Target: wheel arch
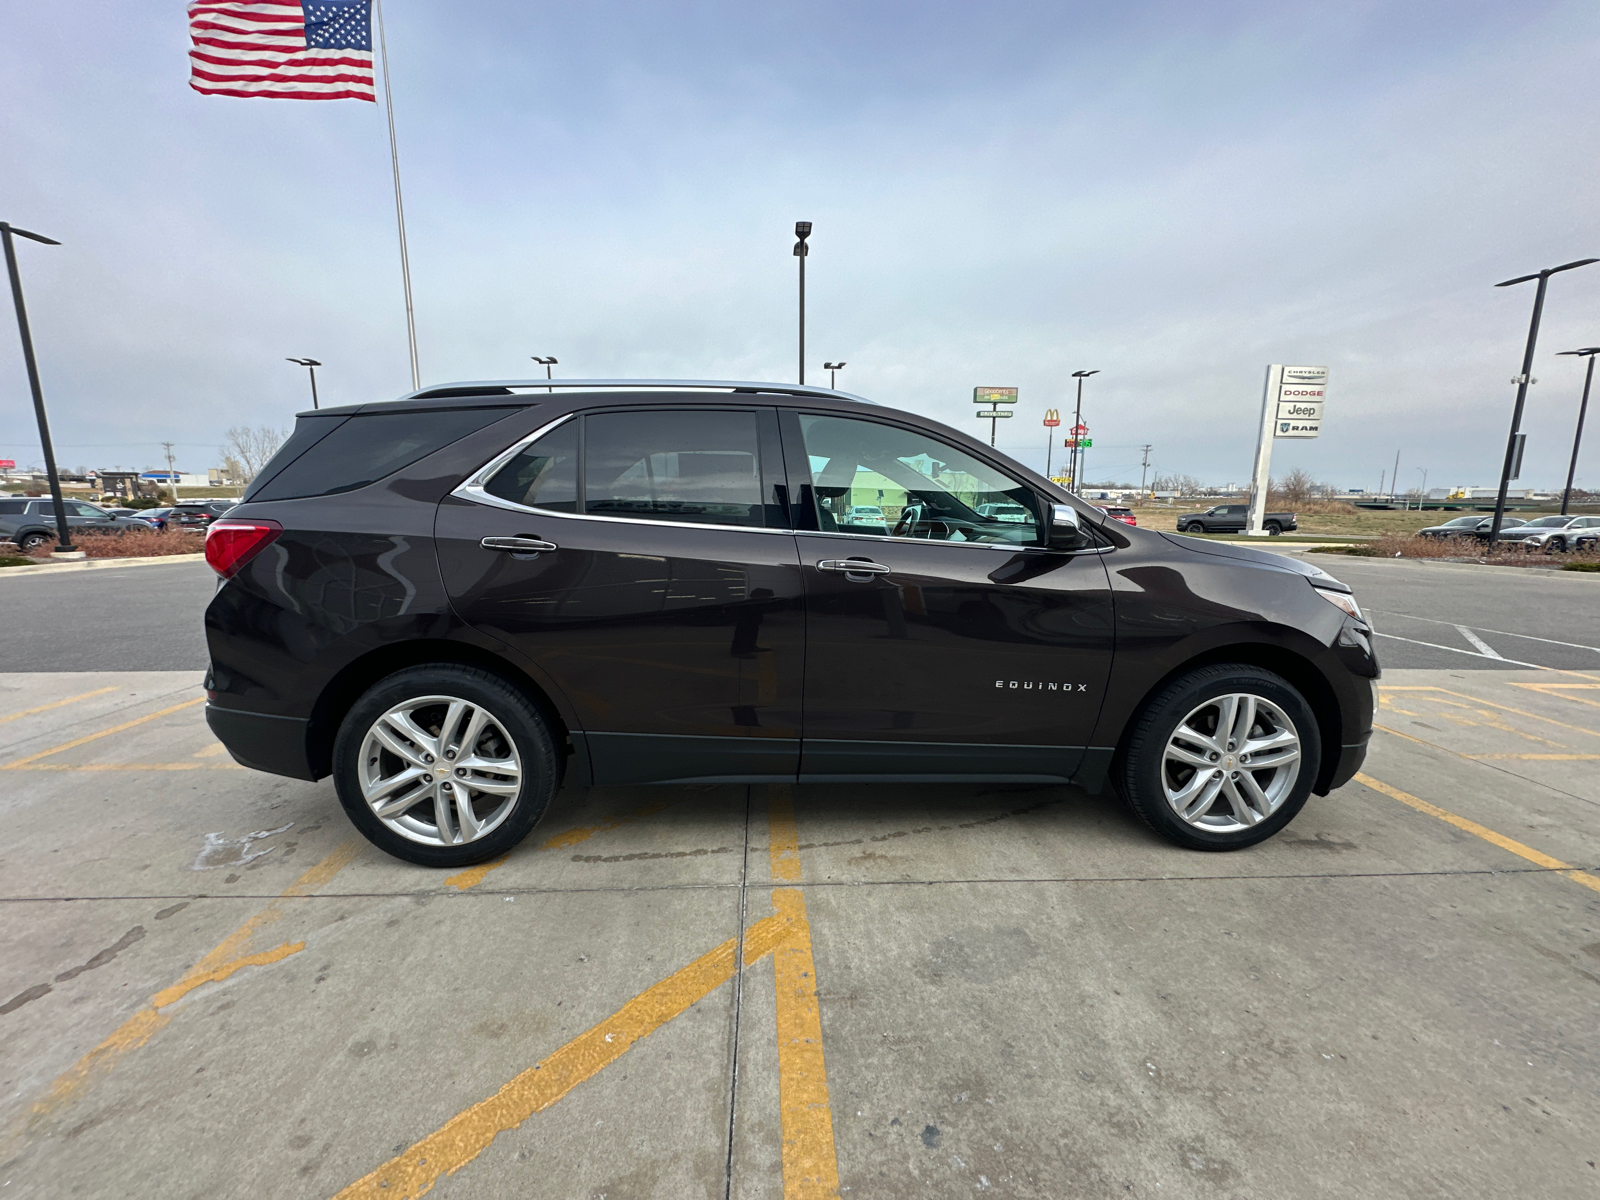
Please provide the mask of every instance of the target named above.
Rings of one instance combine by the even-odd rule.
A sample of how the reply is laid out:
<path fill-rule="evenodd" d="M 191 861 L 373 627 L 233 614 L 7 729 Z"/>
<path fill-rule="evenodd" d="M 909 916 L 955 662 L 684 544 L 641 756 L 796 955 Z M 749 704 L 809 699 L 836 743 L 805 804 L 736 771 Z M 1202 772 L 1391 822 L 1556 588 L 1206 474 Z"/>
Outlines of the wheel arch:
<path fill-rule="evenodd" d="M 1153 683 L 1132 707 L 1117 742 L 1112 777 L 1116 777 L 1138 717 L 1156 695 L 1178 678 L 1200 668 L 1226 663 L 1238 663 L 1262 668 L 1282 677 L 1303 695 L 1316 718 L 1323 749 L 1318 775 L 1312 786 L 1313 794 L 1326 795 L 1339 760 L 1343 723 L 1338 700 L 1331 685 L 1312 661 L 1292 649 L 1268 643 L 1242 642 L 1212 647 L 1181 663 Z"/>
<path fill-rule="evenodd" d="M 314 776 L 320 779 L 331 773 L 334 742 L 344 716 L 366 690 L 389 675 L 409 667 L 427 665 L 458 665 L 479 668 L 499 677 L 525 695 L 546 720 L 559 748 L 566 754 L 580 759 L 571 729 L 545 690 L 529 675 L 497 654 L 467 643 L 445 639 L 417 639 L 378 648 L 353 659 L 329 680 L 314 703 L 307 729 L 307 758 Z M 579 767 L 586 775 L 586 762 Z"/>

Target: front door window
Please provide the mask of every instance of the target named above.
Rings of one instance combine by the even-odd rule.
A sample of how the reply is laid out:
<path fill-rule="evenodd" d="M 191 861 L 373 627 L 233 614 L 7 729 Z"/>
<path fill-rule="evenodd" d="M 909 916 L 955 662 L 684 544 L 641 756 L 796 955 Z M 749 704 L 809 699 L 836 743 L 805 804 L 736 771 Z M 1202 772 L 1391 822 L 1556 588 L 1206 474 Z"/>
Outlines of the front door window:
<path fill-rule="evenodd" d="M 818 531 L 938 541 L 1033 546 L 1041 544 L 1040 505 L 1033 491 L 965 452 L 913 430 L 855 418 L 802 414 L 799 423 L 812 477 Z"/>

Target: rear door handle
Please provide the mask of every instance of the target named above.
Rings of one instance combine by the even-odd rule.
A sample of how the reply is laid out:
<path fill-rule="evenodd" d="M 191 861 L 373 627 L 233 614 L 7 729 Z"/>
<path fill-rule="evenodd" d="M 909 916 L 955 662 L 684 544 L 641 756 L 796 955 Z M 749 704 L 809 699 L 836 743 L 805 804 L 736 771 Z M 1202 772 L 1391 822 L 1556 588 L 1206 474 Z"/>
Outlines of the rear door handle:
<path fill-rule="evenodd" d="M 847 578 L 864 582 L 875 576 L 887 575 L 892 571 L 892 567 L 864 559 L 820 560 L 816 565 L 819 570 L 846 574 Z"/>
<path fill-rule="evenodd" d="M 535 553 L 558 550 L 558 546 L 554 543 L 534 537 L 508 536 L 490 536 L 482 538 L 480 545 L 484 548 L 519 553 Z"/>

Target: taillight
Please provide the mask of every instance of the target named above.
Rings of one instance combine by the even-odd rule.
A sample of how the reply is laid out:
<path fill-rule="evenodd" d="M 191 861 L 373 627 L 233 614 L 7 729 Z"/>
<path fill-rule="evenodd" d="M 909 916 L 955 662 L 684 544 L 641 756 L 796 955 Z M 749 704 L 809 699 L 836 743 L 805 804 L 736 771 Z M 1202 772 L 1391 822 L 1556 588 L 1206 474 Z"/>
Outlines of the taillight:
<path fill-rule="evenodd" d="M 207 564 L 224 579 L 231 579 L 252 558 L 282 533 L 282 526 L 278 522 L 264 519 L 223 519 L 214 520 L 208 527 L 205 542 L 205 553 Z"/>

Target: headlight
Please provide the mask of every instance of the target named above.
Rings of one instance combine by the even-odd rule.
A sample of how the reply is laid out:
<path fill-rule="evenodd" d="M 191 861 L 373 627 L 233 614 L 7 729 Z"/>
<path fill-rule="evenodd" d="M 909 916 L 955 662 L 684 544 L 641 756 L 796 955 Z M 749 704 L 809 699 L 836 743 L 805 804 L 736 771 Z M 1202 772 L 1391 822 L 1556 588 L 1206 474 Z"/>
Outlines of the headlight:
<path fill-rule="evenodd" d="M 1365 619 L 1357 603 L 1351 594 L 1313 586 L 1315 590 L 1320 596 L 1351 617 L 1364 622 Z"/>

